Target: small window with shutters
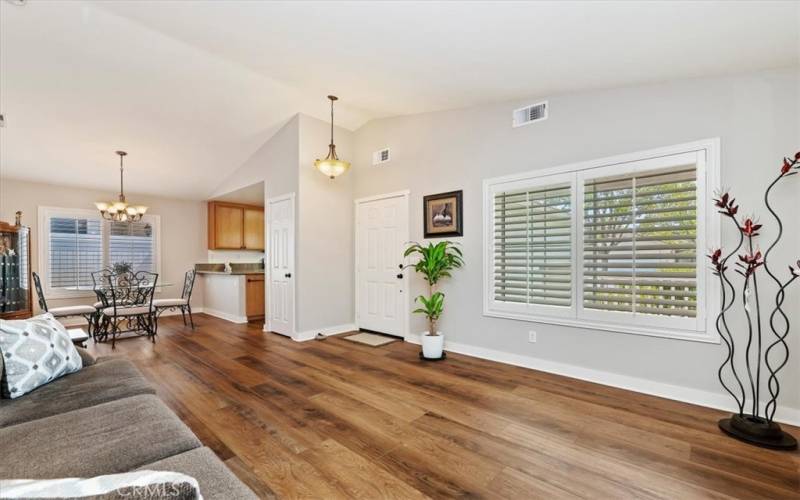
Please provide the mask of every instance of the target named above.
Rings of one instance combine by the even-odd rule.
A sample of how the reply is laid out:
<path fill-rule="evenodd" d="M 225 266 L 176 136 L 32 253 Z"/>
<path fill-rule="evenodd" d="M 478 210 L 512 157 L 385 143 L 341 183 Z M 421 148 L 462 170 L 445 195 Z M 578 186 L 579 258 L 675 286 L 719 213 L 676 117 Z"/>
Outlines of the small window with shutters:
<path fill-rule="evenodd" d="M 533 182 L 512 183 L 497 185 L 493 193 L 492 208 L 493 245 L 492 298 L 495 308 L 511 312 L 557 315 L 571 315 L 574 304 L 574 250 L 574 175 L 562 176 L 549 176 Z"/>
<path fill-rule="evenodd" d="M 543 176 L 533 173 L 484 181 L 485 225 L 485 315 L 598 329 L 714 342 L 706 311 L 715 304 L 714 294 L 707 295 L 707 269 L 701 257 L 706 248 L 718 241 L 719 226 L 707 221 L 714 210 L 707 201 L 712 195 L 708 187 L 715 185 L 718 177 L 718 147 L 714 140 L 548 170 Z"/>
<path fill-rule="evenodd" d="M 39 207 L 39 262 L 39 270 L 46 297 L 63 298 L 78 296 L 91 296 L 93 284 L 91 273 L 120 262 L 130 263 L 135 271 L 159 272 L 160 266 L 158 250 L 160 219 L 157 215 L 146 215 L 142 221 L 131 223 L 104 221 L 95 210 Z"/>

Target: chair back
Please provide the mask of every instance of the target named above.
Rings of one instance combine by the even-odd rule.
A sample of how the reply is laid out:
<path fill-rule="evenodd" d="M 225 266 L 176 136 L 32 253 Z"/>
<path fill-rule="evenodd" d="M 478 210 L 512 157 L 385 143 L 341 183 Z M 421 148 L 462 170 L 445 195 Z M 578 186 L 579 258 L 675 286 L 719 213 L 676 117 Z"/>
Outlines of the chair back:
<path fill-rule="evenodd" d="M 193 269 L 191 269 L 185 273 L 185 277 L 182 291 L 181 298 L 186 300 L 188 305 L 190 300 L 196 275 L 196 271 Z"/>
<path fill-rule="evenodd" d="M 111 284 L 112 278 L 114 274 L 110 268 L 106 268 L 99 271 L 92 272 L 91 275 L 93 282 L 93 288 L 99 302 L 101 302 L 103 308 L 110 306 L 113 300 L 110 296 Z"/>
<path fill-rule="evenodd" d="M 113 307 L 115 316 L 118 308 L 125 307 L 145 306 L 152 311 L 152 302 L 159 274 L 142 271 L 138 272 L 127 271 L 120 273 L 116 273 L 112 270 L 99 271 L 97 276 L 99 283 L 96 283 L 96 293 L 105 306 Z"/>
<path fill-rule="evenodd" d="M 32 272 L 32 276 L 37 294 L 38 300 L 38 305 L 42 311 L 47 312 L 48 310 L 45 297 L 43 291 L 41 284 L 40 276 L 36 272 Z"/>

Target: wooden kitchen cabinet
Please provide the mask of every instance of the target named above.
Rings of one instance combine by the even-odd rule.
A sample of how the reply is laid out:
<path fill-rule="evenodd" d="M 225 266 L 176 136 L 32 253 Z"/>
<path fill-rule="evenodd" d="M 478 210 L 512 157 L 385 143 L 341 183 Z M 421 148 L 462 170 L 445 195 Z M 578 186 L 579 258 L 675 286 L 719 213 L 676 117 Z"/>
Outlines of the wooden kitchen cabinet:
<path fill-rule="evenodd" d="M 223 249 L 240 250 L 244 249 L 264 251 L 264 208 L 255 206 L 225 202 L 209 201 L 208 206 L 208 249 L 213 250 Z"/>
<path fill-rule="evenodd" d="M 264 227 L 265 223 L 264 210 L 262 209 L 244 208 L 243 218 L 244 236 L 244 247 L 248 249 L 258 249 L 263 250 L 265 247 L 265 238 Z"/>
<path fill-rule="evenodd" d="M 265 278 L 263 274 L 248 274 L 246 277 L 246 287 L 245 291 L 246 299 L 246 314 L 248 321 L 263 319 L 265 316 Z"/>

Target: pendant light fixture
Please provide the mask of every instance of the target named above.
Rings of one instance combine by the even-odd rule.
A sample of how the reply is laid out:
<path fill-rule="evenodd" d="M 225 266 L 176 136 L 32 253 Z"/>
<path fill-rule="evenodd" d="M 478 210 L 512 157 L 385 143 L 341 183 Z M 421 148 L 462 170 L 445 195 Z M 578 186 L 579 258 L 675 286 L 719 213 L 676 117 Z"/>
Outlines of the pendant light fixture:
<path fill-rule="evenodd" d="M 325 175 L 333 179 L 347 171 L 350 167 L 350 163 L 339 159 L 336 153 L 334 138 L 334 102 L 339 99 L 331 94 L 327 97 L 331 102 L 331 137 L 328 154 L 324 160 L 317 159 L 314 163 L 315 168 Z"/>
<path fill-rule="evenodd" d="M 95 204 L 104 219 L 121 222 L 135 222 L 140 220 L 146 212 L 148 207 L 144 206 L 130 206 L 127 202 L 124 194 L 123 177 L 124 172 L 123 168 L 123 159 L 128 154 L 124 151 L 115 151 L 120 158 L 120 193 L 116 202 L 96 202 Z"/>

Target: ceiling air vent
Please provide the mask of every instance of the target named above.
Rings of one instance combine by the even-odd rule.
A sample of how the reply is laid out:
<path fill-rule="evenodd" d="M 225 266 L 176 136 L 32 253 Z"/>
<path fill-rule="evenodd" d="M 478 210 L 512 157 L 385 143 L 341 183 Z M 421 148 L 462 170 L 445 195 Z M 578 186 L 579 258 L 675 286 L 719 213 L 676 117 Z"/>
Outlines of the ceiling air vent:
<path fill-rule="evenodd" d="M 512 127 L 518 127 L 526 125 L 547 119 L 548 115 L 548 101 L 538 103 L 515 110 L 512 115 Z"/>
<path fill-rule="evenodd" d="M 373 153 L 373 165 L 379 165 L 390 161 L 391 157 L 389 148 L 384 148 L 384 149 L 377 151 Z"/>

